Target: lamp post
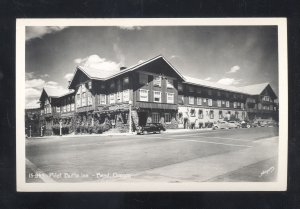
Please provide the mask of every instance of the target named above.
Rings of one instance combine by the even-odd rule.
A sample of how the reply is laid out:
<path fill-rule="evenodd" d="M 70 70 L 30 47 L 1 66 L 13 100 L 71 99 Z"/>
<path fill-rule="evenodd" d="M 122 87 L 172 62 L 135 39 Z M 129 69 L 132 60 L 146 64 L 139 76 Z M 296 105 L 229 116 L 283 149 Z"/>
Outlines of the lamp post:
<path fill-rule="evenodd" d="M 31 125 L 28 127 L 30 128 L 29 131 L 29 138 L 31 138 Z"/>
<path fill-rule="evenodd" d="M 129 133 L 132 133 L 132 113 L 131 109 L 132 105 L 132 101 L 130 99 L 129 104 Z"/>

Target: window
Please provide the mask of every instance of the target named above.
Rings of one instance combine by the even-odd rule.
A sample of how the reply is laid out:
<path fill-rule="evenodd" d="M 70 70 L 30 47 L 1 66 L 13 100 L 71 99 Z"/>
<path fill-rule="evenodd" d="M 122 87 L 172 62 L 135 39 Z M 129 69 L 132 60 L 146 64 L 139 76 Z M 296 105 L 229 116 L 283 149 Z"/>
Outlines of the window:
<path fill-rule="evenodd" d="M 198 117 L 199 119 L 203 119 L 203 110 L 200 109 L 198 112 Z"/>
<path fill-rule="evenodd" d="M 193 96 L 189 96 L 189 104 L 194 104 L 194 97 Z"/>
<path fill-rule="evenodd" d="M 244 103 L 241 103 L 241 109 L 244 109 Z"/>
<path fill-rule="evenodd" d="M 278 110 L 277 109 L 275 105 L 274 107 L 274 111 Z"/>
<path fill-rule="evenodd" d="M 214 112 L 215 111 L 211 110 L 210 109 L 209 114 L 210 119 L 214 119 Z"/>
<path fill-rule="evenodd" d="M 92 97 L 91 92 L 88 92 L 88 105 L 92 105 Z"/>
<path fill-rule="evenodd" d="M 268 109 L 273 110 L 273 105 L 270 105 L 270 108 Z"/>
<path fill-rule="evenodd" d="M 111 81 L 110 85 L 110 89 L 113 90 L 115 89 L 115 82 L 113 81 Z"/>
<path fill-rule="evenodd" d="M 182 92 L 183 91 L 183 87 L 182 83 L 178 83 L 178 91 Z"/>
<path fill-rule="evenodd" d="M 110 104 L 114 104 L 115 102 L 115 94 L 110 94 L 109 97 Z"/>
<path fill-rule="evenodd" d="M 222 119 L 223 118 L 223 114 L 222 111 L 219 111 L 219 119 Z"/>
<path fill-rule="evenodd" d="M 139 95 L 140 99 L 138 100 L 143 101 L 148 101 L 148 90 L 142 89 L 139 90 Z"/>
<path fill-rule="evenodd" d="M 182 95 L 178 95 L 178 103 L 180 104 L 184 104 L 184 96 Z"/>
<path fill-rule="evenodd" d="M 44 114 L 44 110 L 41 110 L 41 115 L 43 115 Z"/>
<path fill-rule="evenodd" d="M 172 114 L 168 113 L 163 114 L 165 115 L 165 123 L 170 123 L 171 121 L 171 115 Z"/>
<path fill-rule="evenodd" d="M 237 108 L 237 102 L 234 102 L 233 105 L 234 108 Z"/>
<path fill-rule="evenodd" d="M 159 91 L 154 91 L 154 102 L 161 102 L 161 92 Z"/>
<path fill-rule="evenodd" d="M 67 107 L 67 112 L 70 112 L 71 108 L 70 104 L 68 104 Z"/>
<path fill-rule="evenodd" d="M 47 108 L 45 106 L 44 111 L 46 115 L 47 113 Z"/>
<path fill-rule="evenodd" d="M 92 81 L 89 81 L 88 84 L 88 88 L 91 89 L 92 89 Z"/>
<path fill-rule="evenodd" d="M 206 103 L 207 101 L 207 99 L 205 98 L 203 98 L 203 103 Z"/>
<path fill-rule="evenodd" d="M 221 97 L 219 96 L 221 96 L 221 92 L 219 91 L 217 91 L 217 96 Z"/>
<path fill-rule="evenodd" d="M 139 76 L 139 83 L 142 84 L 148 84 L 148 75 L 146 74 L 140 73 Z"/>
<path fill-rule="evenodd" d="M 77 107 L 81 107 L 81 95 L 79 94 L 77 94 L 77 102 L 76 103 Z"/>
<path fill-rule="evenodd" d="M 123 102 L 129 102 L 129 90 L 124 90 L 123 93 Z"/>
<path fill-rule="evenodd" d="M 263 96 L 262 100 L 265 101 L 270 101 L 270 97 L 268 96 Z"/>
<path fill-rule="evenodd" d="M 66 112 L 66 105 L 64 105 L 63 108 L 63 112 Z"/>
<path fill-rule="evenodd" d="M 123 80 L 123 89 L 128 89 L 129 87 L 129 77 L 124 77 Z"/>
<path fill-rule="evenodd" d="M 122 101 L 122 92 L 117 92 L 117 103 L 121 103 Z"/>
<path fill-rule="evenodd" d="M 166 79 L 167 87 L 168 88 L 172 88 L 170 89 L 174 88 L 173 82 L 174 81 L 170 79 Z"/>
<path fill-rule="evenodd" d="M 174 103 L 174 93 L 166 93 L 167 95 L 167 103 Z"/>
<path fill-rule="evenodd" d="M 82 106 L 86 106 L 86 92 L 85 92 L 83 93 L 82 94 Z"/>
<path fill-rule="evenodd" d="M 102 94 L 100 94 L 99 98 L 100 96 L 100 101 L 99 102 L 101 105 L 106 104 L 106 95 Z"/>
<path fill-rule="evenodd" d="M 160 114 L 158 113 L 152 113 L 152 122 L 155 123 L 159 123 L 160 119 Z"/>
<path fill-rule="evenodd" d="M 262 107 L 261 103 L 258 103 L 258 108 L 259 110 L 263 108 Z"/>
<path fill-rule="evenodd" d="M 194 88 L 191 86 L 189 86 L 188 89 L 189 92 L 194 92 Z"/>
<path fill-rule="evenodd" d="M 154 76 L 153 83 L 154 86 L 158 86 L 161 87 L 161 76 Z"/>
<path fill-rule="evenodd" d="M 202 92 L 201 88 L 199 87 L 197 87 L 196 90 L 197 93 L 201 94 Z"/>
<path fill-rule="evenodd" d="M 208 91 L 208 95 L 210 95 L 211 97 L 212 93 L 212 90 L 209 89 Z"/>
<path fill-rule="evenodd" d="M 230 105 L 229 101 L 226 101 L 226 107 L 230 107 Z"/>
<path fill-rule="evenodd" d="M 245 117 L 245 112 L 242 112 L 242 118 L 244 121 Z"/>
<path fill-rule="evenodd" d="M 75 109 L 75 104 L 73 102 L 71 105 L 71 111 L 74 111 Z"/>
<path fill-rule="evenodd" d="M 217 100 L 217 106 L 220 107 L 221 107 L 221 100 Z"/>
<path fill-rule="evenodd" d="M 85 84 L 82 84 L 81 87 L 81 92 L 86 92 L 86 89 Z"/>
<path fill-rule="evenodd" d="M 212 106 L 212 99 L 208 99 L 208 106 Z"/>
<path fill-rule="evenodd" d="M 197 105 L 202 105 L 202 98 L 198 97 L 197 98 Z"/>
<path fill-rule="evenodd" d="M 237 120 L 239 116 L 239 112 L 236 111 L 235 113 L 235 117 Z"/>
<path fill-rule="evenodd" d="M 56 112 L 60 113 L 60 107 L 56 107 Z"/>
<path fill-rule="evenodd" d="M 190 111 L 190 115 L 191 117 L 195 117 L 195 109 L 192 108 Z"/>
<path fill-rule="evenodd" d="M 222 99 L 222 105 L 226 104 L 225 103 L 224 99 L 223 101 Z"/>

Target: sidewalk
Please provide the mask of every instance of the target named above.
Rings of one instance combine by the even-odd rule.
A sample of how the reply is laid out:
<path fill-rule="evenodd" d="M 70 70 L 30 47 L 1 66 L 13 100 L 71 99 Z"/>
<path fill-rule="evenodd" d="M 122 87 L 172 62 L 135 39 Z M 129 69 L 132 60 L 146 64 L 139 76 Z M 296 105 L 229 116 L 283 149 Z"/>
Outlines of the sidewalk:
<path fill-rule="evenodd" d="M 77 135 L 73 133 L 74 134 L 62 135 L 63 136 L 55 135 L 39 137 L 26 138 L 27 140 L 34 139 L 52 138 L 58 138 L 79 137 L 84 137 L 101 136 L 127 136 L 136 135 L 136 132 L 128 133 L 116 133 L 110 132 L 112 133 L 92 134 L 77 134 Z M 197 132 L 210 131 L 213 129 L 211 128 L 206 128 L 204 129 L 167 129 L 166 131 L 162 132 L 163 134 L 166 133 L 180 133 Z"/>

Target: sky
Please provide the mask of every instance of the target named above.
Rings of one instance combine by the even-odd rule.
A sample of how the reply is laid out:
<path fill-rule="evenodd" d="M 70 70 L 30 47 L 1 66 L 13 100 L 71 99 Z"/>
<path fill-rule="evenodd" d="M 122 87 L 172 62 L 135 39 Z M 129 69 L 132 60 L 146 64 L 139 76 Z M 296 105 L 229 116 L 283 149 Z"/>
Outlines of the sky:
<path fill-rule="evenodd" d="M 276 26 L 144 26 L 108 27 L 100 26 L 92 27 L 88 26 L 74 27 L 26 26 L 26 50 L 25 54 L 26 76 L 26 107 L 34 106 L 40 97 L 41 91 L 44 86 L 62 91 L 66 89 L 69 81 L 72 77 L 77 65 L 88 60 L 91 64 L 107 70 L 117 70 L 122 66 L 129 67 L 162 54 L 178 71 L 185 75 L 227 85 L 240 86 L 269 82 L 278 96 L 278 39 Z"/>

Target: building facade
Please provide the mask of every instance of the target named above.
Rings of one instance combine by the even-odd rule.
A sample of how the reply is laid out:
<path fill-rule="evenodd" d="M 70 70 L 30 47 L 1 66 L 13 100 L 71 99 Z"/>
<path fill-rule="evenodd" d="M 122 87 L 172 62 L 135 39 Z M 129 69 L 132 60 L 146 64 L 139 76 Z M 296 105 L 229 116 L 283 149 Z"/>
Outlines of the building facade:
<path fill-rule="evenodd" d="M 183 75 L 177 70 L 161 55 L 142 63 L 128 68 L 123 67 L 118 71 L 108 71 L 96 69 L 84 64 L 77 67 L 68 87 L 69 91 L 62 95 L 58 95 L 46 89 L 43 90 L 40 100 L 41 104 L 41 122 L 47 131 L 53 133 L 53 127 L 61 123 L 67 127 L 70 132 L 101 132 L 109 130 L 118 130 L 122 132 L 134 131 L 137 127 L 151 122 L 164 124 L 165 128 L 198 128 L 207 127 L 218 120 L 274 120 L 278 119 L 278 104 L 274 101 L 278 98 L 268 83 L 242 87 L 234 87 L 224 86 Z"/>

